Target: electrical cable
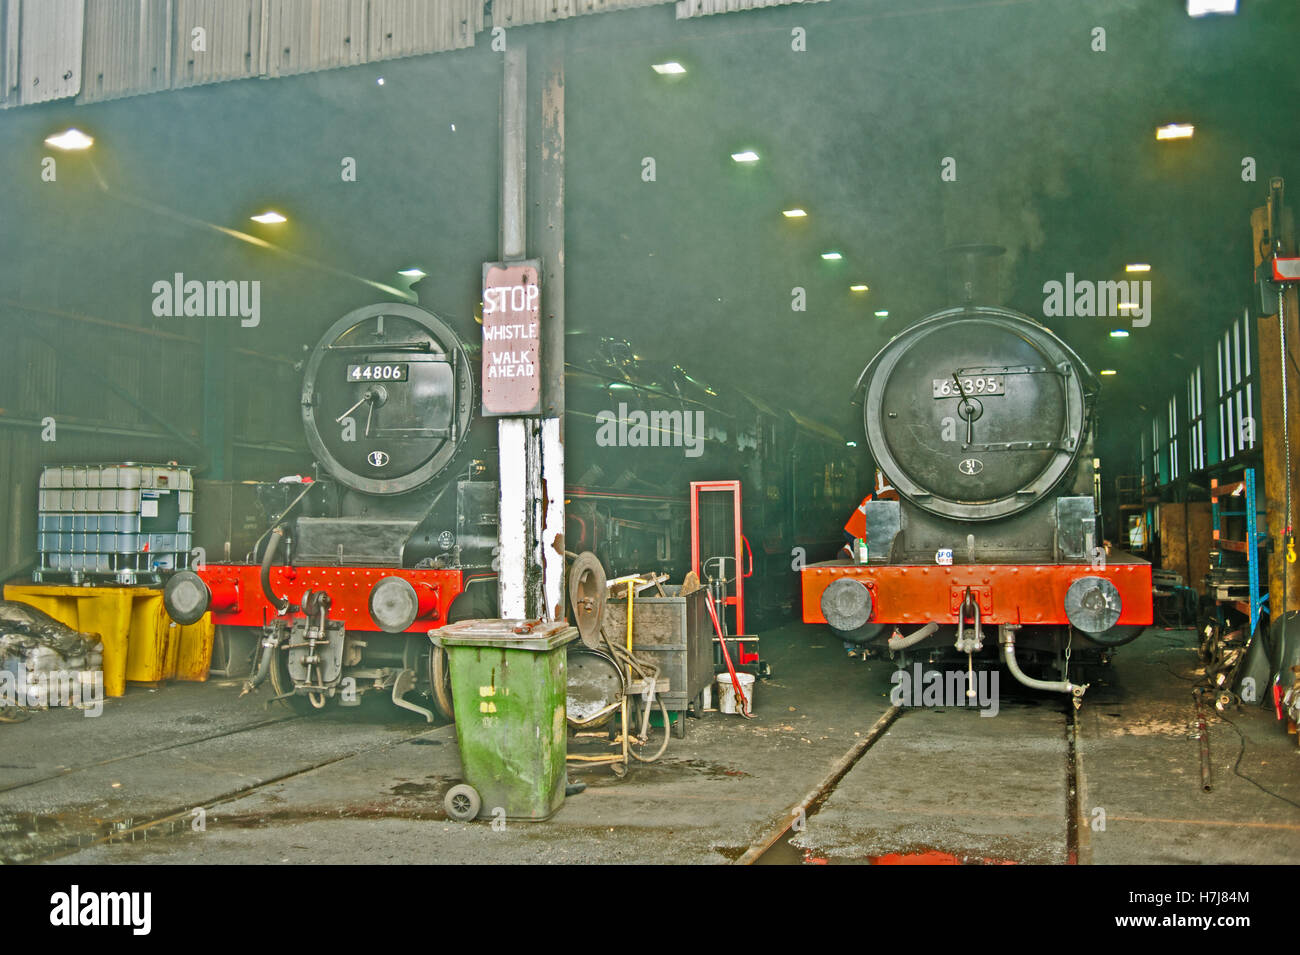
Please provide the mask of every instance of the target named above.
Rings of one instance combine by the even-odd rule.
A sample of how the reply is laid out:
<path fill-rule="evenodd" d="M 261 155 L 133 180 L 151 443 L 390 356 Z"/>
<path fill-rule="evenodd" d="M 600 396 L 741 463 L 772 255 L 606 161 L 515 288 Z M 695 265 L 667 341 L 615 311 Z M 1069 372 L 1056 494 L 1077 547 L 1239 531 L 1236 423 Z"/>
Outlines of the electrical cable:
<path fill-rule="evenodd" d="M 638 675 L 642 680 L 652 686 L 656 686 L 659 672 L 658 665 L 640 660 L 620 645 L 612 641 L 602 625 L 601 634 L 611 656 L 620 669 L 627 668 Z M 658 703 L 663 717 L 664 727 L 664 739 L 659 749 L 653 756 L 647 757 L 640 754 L 629 744 L 628 751 L 638 761 L 647 763 L 657 761 L 666 751 L 671 731 L 671 721 L 661 695 L 656 693 L 654 698 Z M 630 581 L 627 586 L 633 586 Z"/>
<path fill-rule="evenodd" d="M 1232 770 L 1235 775 L 1255 786 L 1266 794 L 1289 804 L 1300 809 L 1300 803 L 1270 790 L 1252 778 L 1240 772 L 1238 768 L 1246 750 L 1246 739 L 1244 735 L 1234 722 L 1225 715 L 1220 713 L 1221 718 L 1232 727 L 1237 734 L 1241 744 L 1239 753 Z"/>

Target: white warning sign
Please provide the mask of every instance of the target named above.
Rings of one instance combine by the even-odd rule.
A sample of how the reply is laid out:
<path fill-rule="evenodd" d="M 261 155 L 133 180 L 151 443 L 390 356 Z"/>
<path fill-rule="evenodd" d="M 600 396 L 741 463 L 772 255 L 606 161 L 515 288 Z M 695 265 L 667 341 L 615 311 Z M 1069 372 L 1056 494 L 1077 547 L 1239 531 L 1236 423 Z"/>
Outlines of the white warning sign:
<path fill-rule="evenodd" d="M 530 415 L 540 413 L 541 398 L 540 343 L 540 292 L 538 262 L 511 263 L 485 263 L 483 274 L 483 335 L 482 368 L 483 415 Z"/>

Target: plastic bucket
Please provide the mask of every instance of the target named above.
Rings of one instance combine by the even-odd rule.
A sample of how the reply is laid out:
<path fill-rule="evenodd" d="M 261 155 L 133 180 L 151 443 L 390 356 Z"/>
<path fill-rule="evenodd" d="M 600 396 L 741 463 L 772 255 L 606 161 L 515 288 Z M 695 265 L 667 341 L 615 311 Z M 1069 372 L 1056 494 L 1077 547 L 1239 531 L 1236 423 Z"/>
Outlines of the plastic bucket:
<path fill-rule="evenodd" d="M 736 692 L 733 686 L 730 673 L 722 673 L 717 675 L 718 693 L 719 691 L 718 706 L 719 712 L 726 714 L 734 714 L 738 713 Z M 748 703 L 748 710 L 752 714 L 754 706 L 753 690 L 755 681 L 755 677 L 751 674 L 738 671 L 737 676 L 742 691 Z"/>

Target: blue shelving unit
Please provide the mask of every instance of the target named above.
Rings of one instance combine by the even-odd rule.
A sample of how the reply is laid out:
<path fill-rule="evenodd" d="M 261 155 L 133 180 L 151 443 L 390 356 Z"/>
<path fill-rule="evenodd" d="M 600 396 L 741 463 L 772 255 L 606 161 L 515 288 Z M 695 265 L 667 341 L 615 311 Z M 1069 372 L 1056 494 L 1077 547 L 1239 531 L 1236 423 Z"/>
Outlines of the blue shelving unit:
<path fill-rule="evenodd" d="M 1215 598 L 1220 606 L 1227 604 L 1249 617 L 1251 636 L 1256 632 L 1261 615 L 1267 608 L 1268 594 L 1261 595 L 1260 570 L 1263 549 L 1267 540 L 1267 532 L 1259 532 L 1259 518 L 1262 514 L 1258 507 L 1255 469 L 1246 468 L 1240 480 L 1220 484 L 1217 479 L 1211 479 L 1211 492 L 1213 535 L 1221 563 L 1223 550 L 1244 553 L 1248 574 L 1248 601 Z M 1235 516 L 1246 518 L 1246 541 L 1240 541 L 1222 538 L 1221 518 Z M 1221 508 L 1220 501 L 1234 501 L 1239 490 L 1243 491 L 1245 510 L 1229 510 Z"/>

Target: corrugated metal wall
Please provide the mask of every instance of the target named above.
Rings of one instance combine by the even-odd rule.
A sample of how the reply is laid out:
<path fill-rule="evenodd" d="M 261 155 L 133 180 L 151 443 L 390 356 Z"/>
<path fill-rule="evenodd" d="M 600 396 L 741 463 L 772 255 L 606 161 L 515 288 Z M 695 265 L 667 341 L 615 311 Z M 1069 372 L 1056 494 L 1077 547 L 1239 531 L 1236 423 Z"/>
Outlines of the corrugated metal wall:
<path fill-rule="evenodd" d="M 0 0 L 0 107 L 21 106 L 74 96 L 82 103 L 245 78 L 283 76 L 470 47 L 485 26 L 484 0 Z M 493 25 L 510 27 L 669 3 L 674 0 L 493 0 Z M 676 0 L 676 17 L 684 18 L 822 0 Z"/>
<path fill-rule="evenodd" d="M 0 350 L 0 576 L 35 553 L 36 486 L 42 466 L 59 463 L 174 460 L 195 466 L 204 463 L 205 451 L 170 432 L 167 426 L 198 442 L 202 425 L 203 344 L 201 339 L 69 314 L 0 306 L 0 321 L 6 329 L 6 347 Z M 233 404 L 234 476 L 238 478 L 279 474 L 310 466 L 299 415 L 300 375 L 286 359 L 243 351 L 232 357 L 229 393 Z M 45 440 L 43 421 L 54 419 L 54 440 Z"/>
<path fill-rule="evenodd" d="M 85 34 L 90 40 L 84 44 L 83 58 L 84 66 L 80 102 L 90 102 L 134 94 L 164 90 L 171 86 L 171 0 L 85 0 Z"/>
<path fill-rule="evenodd" d="M 11 107 L 76 96 L 81 103 L 252 77 L 274 77 L 470 47 L 484 27 L 484 0 L 0 0 L 0 106 Z"/>
<path fill-rule="evenodd" d="M 82 41 L 84 25 L 83 0 L 3 0 L 4 41 L 0 53 L 3 57 L 4 90 L 0 100 L 5 106 L 34 104 L 76 95 L 81 86 L 82 58 Z"/>
<path fill-rule="evenodd" d="M 802 3 L 828 2 L 828 0 L 676 0 L 676 17 L 680 19 L 724 13 L 741 12 L 763 8 Z"/>
<path fill-rule="evenodd" d="M 673 0 L 493 0 L 493 26 L 510 27 L 563 19 L 575 16 L 630 9 L 663 4 Z"/>

